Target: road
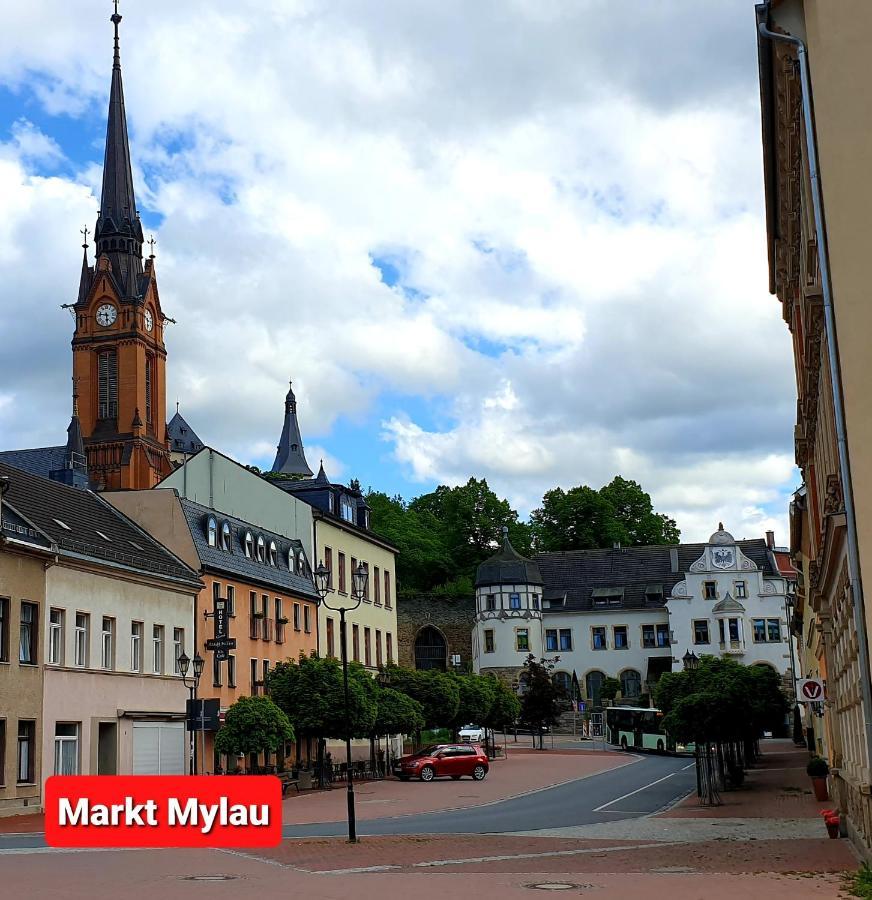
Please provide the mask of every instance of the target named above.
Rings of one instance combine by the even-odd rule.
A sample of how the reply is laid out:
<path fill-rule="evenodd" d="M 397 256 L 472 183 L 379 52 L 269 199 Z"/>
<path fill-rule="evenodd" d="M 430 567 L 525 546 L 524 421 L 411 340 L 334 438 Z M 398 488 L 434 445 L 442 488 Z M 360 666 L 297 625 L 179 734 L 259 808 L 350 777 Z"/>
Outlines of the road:
<path fill-rule="evenodd" d="M 688 758 L 652 756 L 634 757 L 631 764 L 554 787 L 537 790 L 524 795 L 462 810 L 446 811 L 372 819 L 358 822 L 358 834 L 363 835 L 448 834 L 495 834 L 565 827 L 634 818 L 658 811 L 691 791 L 695 785 L 694 765 Z M 285 838 L 341 835 L 346 833 L 346 822 L 339 821 L 302 825 L 288 825 L 282 830 Z M 46 847 L 42 834 L 0 834 L 0 854 L 5 850 Z M 438 781 L 430 784 L 409 783 L 409 790 L 439 791 Z"/>

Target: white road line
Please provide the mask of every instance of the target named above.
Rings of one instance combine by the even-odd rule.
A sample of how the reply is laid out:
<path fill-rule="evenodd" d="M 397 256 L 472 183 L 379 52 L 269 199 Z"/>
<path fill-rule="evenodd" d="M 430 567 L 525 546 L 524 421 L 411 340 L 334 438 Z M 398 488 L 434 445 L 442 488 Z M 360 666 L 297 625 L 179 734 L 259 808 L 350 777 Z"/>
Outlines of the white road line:
<path fill-rule="evenodd" d="M 693 762 L 686 766 L 681 769 L 681 771 L 684 771 L 691 768 L 695 767 L 695 762 Z"/>
<path fill-rule="evenodd" d="M 598 812 L 604 810 L 609 807 L 622 800 L 639 793 L 648 788 L 664 781 L 674 776 L 677 772 L 673 772 L 665 776 L 608 802 L 594 809 L 593 812 Z"/>

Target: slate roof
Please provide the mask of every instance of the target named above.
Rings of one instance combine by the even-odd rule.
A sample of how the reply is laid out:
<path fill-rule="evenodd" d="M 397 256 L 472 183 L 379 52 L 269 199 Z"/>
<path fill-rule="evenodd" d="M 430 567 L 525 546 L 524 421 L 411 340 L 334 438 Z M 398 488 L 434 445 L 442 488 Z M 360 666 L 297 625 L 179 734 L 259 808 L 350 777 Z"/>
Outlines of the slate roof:
<path fill-rule="evenodd" d="M 288 569 L 288 551 L 293 548 L 295 556 L 304 549 L 300 540 L 293 540 L 186 499 L 179 498 L 200 560 L 205 568 L 238 576 L 240 580 L 252 581 L 317 601 L 319 598 L 312 579 L 311 568 L 307 559 L 305 572 L 302 576 Z M 276 567 L 246 556 L 244 550 L 244 536 L 250 530 L 256 543 L 258 536 L 263 536 L 267 549 L 271 541 L 276 542 L 278 558 Z M 221 530 L 224 522 L 230 523 L 231 531 L 231 550 L 222 550 L 220 544 Z M 218 546 L 209 546 L 207 524 L 210 516 L 216 520 L 218 532 Z"/>
<path fill-rule="evenodd" d="M 608 588 L 624 589 L 620 606 L 609 608 L 641 609 L 662 607 L 674 586 L 684 579 L 691 566 L 703 553 L 707 543 L 687 543 L 673 546 L 661 545 L 537 554 L 535 558 L 545 583 L 544 598 L 552 600 L 566 595 L 565 605 L 544 610 L 553 613 L 569 610 L 589 610 L 593 608 L 593 590 Z M 735 545 L 768 576 L 779 576 L 763 538 L 737 541 Z M 652 595 L 649 589 L 662 585 L 662 595 Z M 677 564 L 673 567 L 673 555 Z"/>
<path fill-rule="evenodd" d="M 60 446 L 6 451 L 0 451 L 0 461 L 21 470 L 47 478 L 50 472 L 63 468 L 65 459 L 66 447 L 62 445 Z"/>
<path fill-rule="evenodd" d="M 177 411 L 167 425 L 167 436 L 170 451 L 192 455 L 203 449 L 204 444 L 179 412 Z"/>
<path fill-rule="evenodd" d="M 504 536 L 502 549 L 497 553 L 480 564 L 477 570 L 475 586 L 523 584 L 538 585 L 543 584 L 543 578 L 537 563 L 523 557 L 515 551 L 509 540 L 507 531 L 504 527 Z"/>
<path fill-rule="evenodd" d="M 131 521 L 92 491 L 67 486 L 0 462 L 0 475 L 10 476 L 10 487 L 4 498 L 4 509 L 6 504 L 50 538 L 61 554 L 81 556 L 97 562 L 184 582 L 197 589 L 201 586 L 197 574 Z M 4 511 L 3 518 L 5 524 L 8 515 Z"/>

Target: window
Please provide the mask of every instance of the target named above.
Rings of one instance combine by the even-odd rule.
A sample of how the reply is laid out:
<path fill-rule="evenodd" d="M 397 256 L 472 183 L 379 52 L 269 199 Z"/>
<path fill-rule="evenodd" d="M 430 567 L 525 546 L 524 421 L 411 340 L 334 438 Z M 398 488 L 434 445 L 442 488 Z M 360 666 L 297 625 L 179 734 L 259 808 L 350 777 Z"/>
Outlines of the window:
<path fill-rule="evenodd" d="M 525 628 L 521 629 L 516 629 L 516 650 L 522 652 L 529 652 L 530 647 L 529 642 L 529 630 Z"/>
<path fill-rule="evenodd" d="M 572 686 L 572 682 L 570 674 L 564 671 L 559 671 L 554 673 L 552 680 L 561 697 L 571 697 Z"/>
<path fill-rule="evenodd" d="M 253 558 L 254 546 L 254 540 L 250 531 L 246 531 L 244 538 L 244 553 L 247 558 Z"/>
<path fill-rule="evenodd" d="M 335 647 L 334 620 L 331 618 L 326 618 L 326 648 L 328 657 L 335 657 Z"/>
<path fill-rule="evenodd" d="M 98 354 L 98 419 L 110 419 L 117 417 L 117 394 L 118 390 L 117 367 L 117 359 L 115 351 L 109 351 Z"/>
<path fill-rule="evenodd" d="M 362 569 L 368 574 L 365 580 L 364 589 L 364 594 L 363 598 L 365 602 L 370 602 L 370 587 L 369 568 L 369 564 L 365 562 L 361 562 Z"/>
<path fill-rule="evenodd" d="M 341 518 L 349 522 L 354 522 L 354 515 L 351 500 L 346 495 L 342 495 L 340 499 L 340 512 Z"/>
<path fill-rule="evenodd" d="M 708 600 L 713 600 L 717 599 L 717 583 L 712 581 L 704 582 L 704 598 Z"/>
<path fill-rule="evenodd" d="M 275 612 L 275 639 L 277 643 L 283 643 L 285 639 L 285 621 L 283 613 L 283 602 L 281 598 L 275 598 L 274 604 Z"/>
<path fill-rule="evenodd" d="M 19 651 L 19 663 L 24 664 L 35 665 L 37 661 L 37 653 L 36 638 L 38 631 L 38 608 L 36 604 L 24 601 L 21 603 L 20 618 Z"/>
<path fill-rule="evenodd" d="M 753 640 L 755 643 L 766 642 L 766 625 L 764 619 L 754 619 L 752 623 Z"/>
<path fill-rule="evenodd" d="M 333 578 L 333 555 L 332 548 L 328 547 L 325 547 L 324 554 L 324 564 L 329 574 L 328 577 L 328 588 L 332 589 L 334 585 Z"/>
<path fill-rule="evenodd" d="M 299 632 L 301 629 L 300 606 L 298 603 L 294 603 L 293 610 L 293 626 L 295 631 Z"/>
<path fill-rule="evenodd" d="M 220 599 L 221 587 L 220 583 L 216 582 L 212 582 L 212 589 L 213 611 L 215 607 L 218 600 Z"/>
<path fill-rule="evenodd" d="M 5 770 L 6 748 L 6 719 L 0 719 L 0 787 L 5 786 Z"/>
<path fill-rule="evenodd" d="M 360 661 L 359 632 L 359 626 L 353 623 L 352 630 L 353 656 L 353 660 Z"/>
<path fill-rule="evenodd" d="M 588 673 L 585 677 L 585 687 L 586 697 L 596 705 L 600 700 L 600 695 L 602 686 L 605 676 L 603 672 L 595 670 Z"/>
<path fill-rule="evenodd" d="M 75 618 L 74 647 L 74 665 L 83 668 L 88 666 L 89 647 L 90 615 L 77 612 Z"/>
<path fill-rule="evenodd" d="M 57 722 L 55 728 L 54 759 L 54 775 L 79 775 L 79 723 L 65 723 Z"/>
<path fill-rule="evenodd" d="M 643 648 L 653 648 L 657 646 L 656 642 L 654 625 L 642 625 L 642 644 Z"/>
<path fill-rule="evenodd" d="M 558 649 L 558 636 L 557 629 L 546 629 L 545 635 L 546 641 L 546 651 L 551 652 L 556 652 Z"/>
<path fill-rule="evenodd" d="M 257 559 L 260 563 L 265 561 L 265 544 L 263 536 L 259 535 L 257 538 L 256 545 Z"/>
<path fill-rule="evenodd" d="M 115 619 L 110 617 L 103 617 L 101 628 L 101 667 L 106 670 L 113 670 L 115 665 L 114 650 L 115 642 L 114 638 L 115 632 Z"/>
<path fill-rule="evenodd" d="M 64 636 L 64 610 L 53 608 L 50 611 L 49 630 L 48 664 L 63 665 Z"/>
<path fill-rule="evenodd" d="M 628 638 L 627 626 L 619 625 L 613 626 L 614 649 L 627 649 L 629 645 Z"/>
<path fill-rule="evenodd" d="M 521 601 L 519 593 L 511 593 L 509 598 L 510 602 L 510 608 L 516 610 L 521 608 Z"/>
<path fill-rule="evenodd" d="M 378 566 L 375 566 L 373 572 L 374 603 L 377 605 L 381 605 L 381 591 L 380 570 Z"/>
<path fill-rule="evenodd" d="M 131 648 L 130 669 L 134 672 L 142 672 L 142 651 L 143 623 L 139 622 L 131 622 Z"/>
<path fill-rule="evenodd" d="M 153 424 L 153 398 L 154 376 L 154 357 L 151 355 L 146 355 L 145 365 L 146 423 Z"/>
<path fill-rule="evenodd" d="M 739 620 L 736 618 L 730 618 L 728 621 L 728 632 L 731 643 L 738 643 L 740 639 L 739 632 Z"/>
<path fill-rule="evenodd" d="M 779 619 L 767 619 L 767 637 L 770 642 L 779 642 L 782 640 L 781 631 L 781 624 Z"/>
<path fill-rule="evenodd" d="M 382 649 L 381 630 L 376 630 L 375 635 L 376 662 L 376 666 L 380 668 L 383 664 Z"/>
<path fill-rule="evenodd" d="M 595 650 L 602 650 L 607 649 L 607 641 L 606 628 L 603 626 L 594 626 L 591 628 L 592 640 L 592 648 Z"/>
<path fill-rule="evenodd" d="M 275 542 L 271 541 L 269 545 L 269 564 L 273 566 L 277 566 L 277 548 Z"/>
<path fill-rule="evenodd" d="M 540 600 L 539 595 L 534 593 L 532 596 L 532 607 L 535 611 L 540 609 Z"/>
<path fill-rule="evenodd" d="M 753 642 L 757 643 L 770 642 L 781 642 L 782 638 L 781 633 L 781 623 L 779 619 L 754 619 L 752 623 Z"/>
<path fill-rule="evenodd" d="M 484 653 L 491 653 L 495 652 L 494 630 L 489 629 L 484 631 Z"/>
<path fill-rule="evenodd" d="M 669 626 L 665 624 L 656 625 L 656 646 L 661 648 L 670 647 L 671 645 L 671 638 Z"/>
<path fill-rule="evenodd" d="M 258 612 L 257 603 L 257 594 L 254 590 L 249 592 L 250 606 L 250 616 L 252 617 L 256 616 Z"/>
<path fill-rule="evenodd" d="M 384 604 L 386 608 L 391 608 L 391 584 L 389 571 L 385 570 L 384 573 Z"/>
<path fill-rule="evenodd" d="M 338 577 L 338 589 L 340 593 L 346 593 L 346 558 L 344 552 L 338 552 L 338 566 L 339 570 Z"/>
<path fill-rule="evenodd" d="M 163 674 L 164 668 L 164 625 L 153 625 L 153 674 Z"/>
<path fill-rule="evenodd" d="M 185 642 L 184 628 L 173 628 L 173 672 L 177 675 L 181 674 L 179 663 L 179 659 L 184 652 Z"/>
<path fill-rule="evenodd" d="M 17 749 L 17 783 L 22 784 L 29 784 L 35 782 L 35 739 L 36 725 L 35 721 L 29 721 L 19 720 L 18 726 Z"/>
<path fill-rule="evenodd" d="M 371 666 L 371 629 L 368 627 L 364 627 L 364 661 L 366 666 Z"/>
<path fill-rule="evenodd" d="M 486 610 L 490 611 L 494 611 L 496 608 L 496 598 L 494 594 L 487 594 L 486 597 Z"/>
<path fill-rule="evenodd" d="M 228 522 L 223 522 L 221 528 L 221 549 L 225 551 L 231 551 L 231 528 Z"/>
<path fill-rule="evenodd" d="M 620 674 L 621 692 L 622 697 L 626 699 L 631 698 L 638 698 L 641 693 L 641 687 L 642 681 L 640 673 L 637 670 L 629 669 Z"/>
<path fill-rule="evenodd" d="M 304 633 L 311 633 L 311 608 L 307 605 L 303 608 L 304 620 Z"/>
<path fill-rule="evenodd" d="M 258 692 L 258 659 L 250 659 L 250 692 L 251 696 L 257 696 Z"/>
<path fill-rule="evenodd" d="M 236 657 L 232 655 L 228 655 L 227 662 L 227 668 L 228 686 L 232 688 L 236 688 Z"/>
<path fill-rule="evenodd" d="M 235 590 L 234 586 L 228 584 L 226 587 L 226 602 L 227 600 L 226 610 L 228 616 L 235 616 Z"/>
<path fill-rule="evenodd" d="M 0 662 L 7 662 L 9 657 L 9 598 L 4 597 L 0 597 Z"/>
<path fill-rule="evenodd" d="M 212 655 L 213 669 L 213 687 L 222 687 L 221 661 L 217 653 Z"/>
<path fill-rule="evenodd" d="M 735 589 L 735 597 L 739 599 L 744 599 L 747 597 L 746 582 L 744 581 L 740 581 L 735 583 L 734 587 Z"/>
<path fill-rule="evenodd" d="M 393 661 L 393 642 L 392 635 L 389 631 L 385 636 L 386 644 L 386 662 L 389 666 Z"/>
<path fill-rule="evenodd" d="M 209 547 L 217 547 L 217 525 L 216 521 L 213 517 L 209 517 L 207 525 L 207 541 Z"/>
<path fill-rule="evenodd" d="M 708 620 L 696 620 L 693 622 L 694 634 L 694 643 L 698 645 L 703 644 L 710 644 L 709 625 Z"/>
<path fill-rule="evenodd" d="M 560 651 L 572 651 L 572 636 L 571 629 L 560 629 L 559 635 L 560 641 Z"/>
<path fill-rule="evenodd" d="M 270 662 L 265 658 L 262 662 L 262 680 L 264 685 L 267 684 L 270 667 Z"/>

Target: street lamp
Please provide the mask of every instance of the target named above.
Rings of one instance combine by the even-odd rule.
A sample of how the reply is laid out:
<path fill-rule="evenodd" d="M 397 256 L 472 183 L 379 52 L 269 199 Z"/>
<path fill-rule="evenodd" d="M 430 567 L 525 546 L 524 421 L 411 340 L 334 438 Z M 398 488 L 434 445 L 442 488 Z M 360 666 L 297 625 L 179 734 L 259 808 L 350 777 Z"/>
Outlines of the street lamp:
<path fill-rule="evenodd" d="M 699 659 L 693 651 L 687 651 L 682 659 L 685 671 L 695 671 L 698 667 L 699 663 Z"/>
<path fill-rule="evenodd" d="M 190 695 L 190 709 L 193 710 L 195 695 L 206 662 L 197 651 L 193 661 L 183 652 L 178 659 L 178 665 L 184 685 L 188 688 Z M 197 775 L 196 749 L 194 744 L 191 760 L 191 774 Z M 203 722 L 203 702 L 201 698 L 199 721 L 201 734 Z M 203 761 L 205 766 L 205 737 L 203 737 Z M 188 674 L 189 670 L 193 671 L 190 684 L 188 680 Z"/>
<path fill-rule="evenodd" d="M 314 573 L 317 593 L 325 607 L 340 614 L 340 641 L 343 678 L 346 757 L 348 838 L 349 842 L 357 842 L 351 746 L 350 704 L 349 700 L 346 628 L 346 612 L 358 608 L 366 593 L 368 577 L 368 568 L 361 562 L 352 573 L 352 591 L 348 604 L 337 594 L 333 595 L 329 604 L 326 599 L 330 591 L 330 572 L 321 561 Z"/>

